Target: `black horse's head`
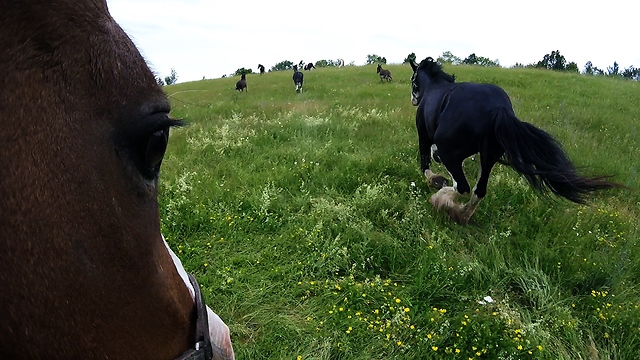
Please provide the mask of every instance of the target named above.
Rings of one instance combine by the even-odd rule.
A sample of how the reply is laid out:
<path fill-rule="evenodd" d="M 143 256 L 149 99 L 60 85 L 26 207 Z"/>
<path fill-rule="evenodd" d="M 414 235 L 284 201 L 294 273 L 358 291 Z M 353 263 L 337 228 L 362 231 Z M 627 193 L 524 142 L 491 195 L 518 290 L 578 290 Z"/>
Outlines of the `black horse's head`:
<path fill-rule="evenodd" d="M 420 64 L 416 64 L 413 60 L 409 61 L 413 70 L 413 74 L 411 79 L 412 85 L 411 101 L 414 106 L 418 105 L 423 95 L 425 89 L 428 84 L 442 81 L 450 83 L 455 82 L 455 76 L 445 73 L 439 63 L 431 57 L 426 57 Z"/>

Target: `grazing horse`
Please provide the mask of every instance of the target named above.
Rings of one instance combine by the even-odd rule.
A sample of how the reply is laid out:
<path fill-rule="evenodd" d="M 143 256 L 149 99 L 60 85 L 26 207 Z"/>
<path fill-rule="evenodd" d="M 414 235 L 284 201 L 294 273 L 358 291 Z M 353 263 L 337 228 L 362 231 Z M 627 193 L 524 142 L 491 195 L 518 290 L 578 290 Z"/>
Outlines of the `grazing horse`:
<path fill-rule="evenodd" d="M 261 64 L 259 64 L 258 67 L 260 75 L 263 75 L 265 72 L 265 67 Z"/>
<path fill-rule="evenodd" d="M 543 194 L 549 192 L 577 203 L 585 203 L 587 194 L 593 191 L 622 186 L 606 180 L 607 176 L 585 177 L 579 174 L 574 165 L 557 141 L 548 133 L 528 123 L 520 121 L 515 115 L 510 99 L 503 89 L 491 84 L 456 83 L 454 76 L 445 73 L 437 62 L 429 56 L 419 64 L 411 61 L 413 71 L 411 100 L 413 105 L 417 106 L 416 121 L 419 143 L 421 169 L 430 185 L 441 189 L 431 197 L 431 203 L 438 209 L 446 210 L 454 221 L 467 223 L 486 194 L 489 175 L 492 168 L 498 161 L 510 166 L 527 180 L 533 188 Z M 480 153 L 480 175 L 467 204 L 456 203 L 455 199 L 462 194 L 469 194 L 471 190 L 463 171 L 462 161 L 476 153 Z M 453 187 L 447 186 L 447 181 L 443 176 L 433 173 L 430 169 L 431 158 L 443 164 L 453 179 Z"/>
<path fill-rule="evenodd" d="M 381 65 L 379 63 L 377 66 L 377 70 L 376 70 L 380 77 L 380 80 L 383 81 L 383 80 L 392 81 L 392 76 L 390 71 L 388 70 L 383 69 Z"/>
<path fill-rule="evenodd" d="M 310 71 L 312 69 L 316 69 L 315 65 L 311 62 L 309 63 L 308 63 L 304 66 L 304 70 L 306 71 Z"/>
<path fill-rule="evenodd" d="M 241 78 L 236 84 L 236 90 L 241 91 L 248 91 L 247 87 L 246 78 L 246 74 L 244 73 L 241 74 Z"/>
<path fill-rule="evenodd" d="M 303 91 L 303 87 L 304 75 L 302 72 L 298 71 L 298 68 L 295 64 L 293 67 L 294 73 L 292 77 L 295 87 L 296 92 L 302 93 L 301 92 Z"/>
<path fill-rule="evenodd" d="M 204 304 L 197 283 L 184 269 L 161 235 L 157 195 L 159 171 L 168 142 L 170 128 L 183 123 L 169 117 L 169 102 L 134 44 L 109 14 L 105 0 L 3 1 L 0 25 L 0 67 L 3 71 L 0 80 L 0 170 L 0 359 L 209 359 L 234 359 L 227 326 Z"/>

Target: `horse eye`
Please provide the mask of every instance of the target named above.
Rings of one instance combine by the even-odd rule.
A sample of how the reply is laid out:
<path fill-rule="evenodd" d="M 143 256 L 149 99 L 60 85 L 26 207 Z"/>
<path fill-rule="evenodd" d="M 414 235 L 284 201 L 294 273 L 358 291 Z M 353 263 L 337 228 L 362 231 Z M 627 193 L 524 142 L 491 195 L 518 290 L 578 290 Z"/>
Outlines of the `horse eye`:
<path fill-rule="evenodd" d="M 167 129 L 158 130 L 151 134 L 149 136 L 142 145 L 142 158 L 144 166 L 143 173 L 146 177 L 153 178 L 157 176 L 167 147 L 169 130 Z"/>

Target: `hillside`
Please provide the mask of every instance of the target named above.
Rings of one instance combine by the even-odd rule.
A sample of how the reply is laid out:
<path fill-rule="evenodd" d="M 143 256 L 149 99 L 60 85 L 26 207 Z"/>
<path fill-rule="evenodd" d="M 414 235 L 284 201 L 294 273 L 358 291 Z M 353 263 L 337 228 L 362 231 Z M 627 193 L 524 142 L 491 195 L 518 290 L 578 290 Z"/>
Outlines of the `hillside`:
<path fill-rule="evenodd" d="M 173 106 L 172 116 L 186 120 L 190 126 L 173 130 L 160 177 L 160 207 L 163 232 L 188 269 L 198 276 L 208 304 L 229 324 L 238 359 L 410 359 L 529 359 L 632 359 L 640 352 L 640 251 L 638 245 L 640 205 L 638 169 L 640 154 L 638 127 L 640 83 L 539 70 L 444 66 L 459 81 L 490 82 L 505 88 L 520 119 L 545 129 L 559 140 L 575 163 L 587 174 L 609 174 L 630 188 L 599 193 L 587 207 L 559 199 L 539 197 L 512 169 L 498 164 L 490 176 L 488 193 L 468 226 L 455 225 L 428 203 L 432 193 L 419 169 L 414 107 L 410 103 L 410 66 L 388 65 L 395 81 L 382 84 L 373 65 L 358 67 L 324 68 L 305 73 L 304 94 L 295 94 L 290 71 L 247 75 L 248 93 L 234 91 L 239 77 L 186 83 L 165 87 Z M 465 163 L 468 180 L 474 185 L 478 160 L 476 156 Z"/>

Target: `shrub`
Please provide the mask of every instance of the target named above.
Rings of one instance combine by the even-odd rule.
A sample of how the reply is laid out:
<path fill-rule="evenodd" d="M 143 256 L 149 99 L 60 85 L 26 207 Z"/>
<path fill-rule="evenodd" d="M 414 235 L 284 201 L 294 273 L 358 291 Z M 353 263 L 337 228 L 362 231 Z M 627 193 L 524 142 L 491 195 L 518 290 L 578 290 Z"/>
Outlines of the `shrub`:
<path fill-rule="evenodd" d="M 293 62 L 286 60 L 284 61 L 282 61 L 271 67 L 272 68 L 268 71 L 273 71 L 292 70 L 293 68 Z"/>
<path fill-rule="evenodd" d="M 252 69 L 247 69 L 243 67 L 236 70 L 233 75 L 236 76 L 240 76 L 244 74 L 251 74 L 253 73 Z"/>
<path fill-rule="evenodd" d="M 387 62 L 386 58 L 375 54 L 368 54 L 367 57 L 366 64 L 368 64 L 381 63 L 386 64 Z"/>
<path fill-rule="evenodd" d="M 176 70 L 173 68 L 171 68 L 171 71 L 170 76 L 165 77 L 164 81 L 166 84 L 167 85 L 171 85 L 176 83 L 178 78 Z"/>

